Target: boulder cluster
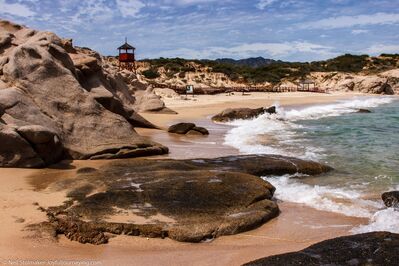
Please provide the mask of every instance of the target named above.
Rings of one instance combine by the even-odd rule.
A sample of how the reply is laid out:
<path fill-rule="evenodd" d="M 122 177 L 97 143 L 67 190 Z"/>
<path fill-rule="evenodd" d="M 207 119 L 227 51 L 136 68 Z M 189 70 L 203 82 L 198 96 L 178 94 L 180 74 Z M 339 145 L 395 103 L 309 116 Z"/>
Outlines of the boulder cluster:
<path fill-rule="evenodd" d="M 167 153 L 167 148 L 138 135 L 133 127 L 156 127 L 138 114 L 136 99 L 132 93 L 132 86 L 140 87 L 137 78 L 130 77 L 130 83 L 126 83 L 126 76 L 131 74 L 119 72 L 117 68 L 104 64 L 100 55 L 90 49 L 74 47 L 71 41 L 62 39 L 52 33 L 34 30 L 0 19 L 0 143 L 0 167 L 42 167 L 64 159 L 87 159 L 120 158 Z"/>

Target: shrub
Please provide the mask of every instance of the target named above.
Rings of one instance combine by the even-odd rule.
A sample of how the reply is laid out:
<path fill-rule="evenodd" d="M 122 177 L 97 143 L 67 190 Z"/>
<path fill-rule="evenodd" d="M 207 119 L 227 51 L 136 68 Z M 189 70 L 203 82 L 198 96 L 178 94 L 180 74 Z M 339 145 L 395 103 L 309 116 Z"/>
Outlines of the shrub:
<path fill-rule="evenodd" d="M 155 79 L 159 77 L 160 75 L 157 69 L 153 68 L 150 68 L 150 69 L 143 71 L 142 74 L 148 79 Z"/>

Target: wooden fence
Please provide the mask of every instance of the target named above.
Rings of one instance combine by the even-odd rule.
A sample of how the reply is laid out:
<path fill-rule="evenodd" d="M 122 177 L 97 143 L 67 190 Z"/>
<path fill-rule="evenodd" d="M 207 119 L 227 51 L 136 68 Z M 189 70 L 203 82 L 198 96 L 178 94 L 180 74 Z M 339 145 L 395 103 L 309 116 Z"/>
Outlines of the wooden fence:
<path fill-rule="evenodd" d="M 292 87 L 284 86 L 277 86 L 273 87 L 269 86 L 249 86 L 245 87 L 194 87 L 194 93 L 198 95 L 206 94 L 210 95 L 224 93 L 237 93 L 260 92 L 274 92 L 278 93 L 287 92 L 308 92 L 323 93 L 327 93 L 327 91 L 316 87 L 311 88 L 307 89 L 302 89 L 298 86 L 299 87 L 291 86 Z M 175 91 L 180 94 L 186 94 L 186 86 L 174 86 L 163 84 L 151 84 L 155 87 L 162 88 L 169 88 Z"/>

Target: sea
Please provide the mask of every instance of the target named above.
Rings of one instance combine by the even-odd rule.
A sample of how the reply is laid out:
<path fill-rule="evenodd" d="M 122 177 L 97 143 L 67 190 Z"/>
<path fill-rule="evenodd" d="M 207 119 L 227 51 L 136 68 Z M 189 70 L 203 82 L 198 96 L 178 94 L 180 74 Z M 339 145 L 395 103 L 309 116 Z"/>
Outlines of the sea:
<path fill-rule="evenodd" d="M 363 97 L 343 100 L 328 104 L 305 106 L 280 107 L 276 102 L 277 114 L 265 114 L 251 120 L 237 120 L 229 123 L 231 127 L 227 133 L 224 140 L 225 144 L 237 148 L 242 154 L 275 154 L 317 161 L 332 166 L 335 170 L 327 174 L 316 176 L 305 176 L 300 174 L 281 176 L 264 176 L 263 178 L 276 187 L 275 197 L 279 200 L 302 204 L 320 210 L 334 212 L 348 216 L 365 218 L 369 219 L 369 223 L 352 229 L 352 233 L 361 233 L 373 231 L 387 231 L 399 233 L 399 210 L 385 207 L 381 199 L 381 194 L 386 191 L 399 190 L 399 98 L 394 96 L 375 96 Z M 372 113 L 359 113 L 358 109 L 368 109 Z"/>

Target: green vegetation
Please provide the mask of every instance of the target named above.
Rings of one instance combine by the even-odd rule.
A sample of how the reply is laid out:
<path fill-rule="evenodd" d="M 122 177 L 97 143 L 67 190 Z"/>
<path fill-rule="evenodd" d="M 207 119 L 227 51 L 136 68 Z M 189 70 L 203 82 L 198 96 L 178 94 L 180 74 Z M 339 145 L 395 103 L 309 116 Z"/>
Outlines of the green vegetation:
<path fill-rule="evenodd" d="M 169 59 L 165 58 L 143 60 L 151 64 L 152 69 L 164 68 L 169 78 L 177 73 L 179 77 L 184 77 L 186 72 L 195 72 L 195 65 L 208 69 L 213 72 L 223 73 L 234 81 L 242 81 L 250 83 L 262 83 L 266 82 L 277 83 L 283 78 L 290 78 L 294 79 L 304 77 L 311 72 L 343 72 L 358 73 L 362 71 L 376 72 L 399 67 L 399 54 L 383 54 L 379 57 L 370 57 L 367 55 L 355 55 L 347 54 L 328 60 L 305 63 L 299 62 L 293 62 L 271 61 L 270 64 L 259 67 L 254 67 L 250 65 L 236 64 L 231 63 L 227 60 L 189 60 L 178 58 Z"/>
<path fill-rule="evenodd" d="M 142 72 L 143 75 L 148 79 L 155 79 L 159 77 L 160 75 L 157 69 L 153 67 L 149 69 Z"/>

